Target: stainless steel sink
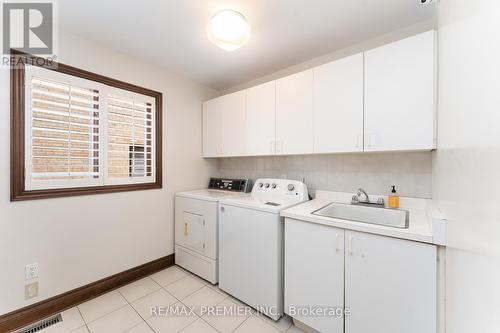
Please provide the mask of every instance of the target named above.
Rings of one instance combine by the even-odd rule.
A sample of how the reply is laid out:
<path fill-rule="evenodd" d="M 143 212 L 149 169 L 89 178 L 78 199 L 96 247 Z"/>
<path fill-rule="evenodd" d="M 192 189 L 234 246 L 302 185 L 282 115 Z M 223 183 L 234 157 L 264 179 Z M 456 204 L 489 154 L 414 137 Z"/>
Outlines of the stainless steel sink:
<path fill-rule="evenodd" d="M 380 207 L 372 207 L 357 205 L 337 203 L 332 203 L 313 212 L 312 214 L 327 217 L 352 221 L 373 224 L 392 227 L 405 229 L 409 227 L 409 212 L 405 210 L 384 208 Z"/>

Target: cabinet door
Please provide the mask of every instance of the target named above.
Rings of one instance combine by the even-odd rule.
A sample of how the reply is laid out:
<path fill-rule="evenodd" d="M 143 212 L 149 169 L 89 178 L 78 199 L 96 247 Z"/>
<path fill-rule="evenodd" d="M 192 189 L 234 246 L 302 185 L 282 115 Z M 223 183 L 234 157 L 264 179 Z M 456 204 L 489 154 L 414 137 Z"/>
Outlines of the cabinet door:
<path fill-rule="evenodd" d="M 286 219 L 285 226 L 285 312 L 291 316 L 320 332 L 337 333 L 343 332 L 343 317 L 310 315 L 304 314 L 300 315 L 293 312 L 301 307 L 338 308 L 342 309 L 344 305 L 344 230 L 322 225 Z"/>
<path fill-rule="evenodd" d="M 246 104 L 246 155 L 275 155 L 275 130 L 276 102 L 275 80 L 258 86 L 247 89 Z"/>
<path fill-rule="evenodd" d="M 246 137 L 245 133 L 246 119 L 245 111 L 246 107 L 245 102 L 246 91 L 240 91 L 220 97 L 222 102 L 221 107 L 222 142 L 221 143 L 222 156 L 241 156 L 245 154 L 245 145 Z"/>
<path fill-rule="evenodd" d="M 280 79 L 276 81 L 276 124 L 277 154 L 305 154 L 313 152 L 312 105 L 312 97 L 313 75 L 312 69 Z"/>
<path fill-rule="evenodd" d="M 354 55 L 314 68 L 313 102 L 314 148 L 314 153 L 351 152 L 363 151 L 363 53 Z"/>
<path fill-rule="evenodd" d="M 203 103 L 203 157 L 219 157 L 221 154 L 221 115 L 222 111 L 221 106 L 221 102 L 220 98 L 216 98 Z"/>
<path fill-rule="evenodd" d="M 345 231 L 346 252 L 345 259 L 345 306 L 350 312 L 345 321 L 345 333 L 351 333 L 382 332 L 387 333 L 429 333 L 436 332 L 436 246 L 428 244 L 351 231 Z"/>
<path fill-rule="evenodd" d="M 434 88 L 435 84 L 434 65 L 434 32 L 431 31 L 408 38 L 365 52 L 365 150 L 372 151 L 407 150 L 431 149 L 435 148 L 435 129 L 434 125 L 435 111 Z"/>

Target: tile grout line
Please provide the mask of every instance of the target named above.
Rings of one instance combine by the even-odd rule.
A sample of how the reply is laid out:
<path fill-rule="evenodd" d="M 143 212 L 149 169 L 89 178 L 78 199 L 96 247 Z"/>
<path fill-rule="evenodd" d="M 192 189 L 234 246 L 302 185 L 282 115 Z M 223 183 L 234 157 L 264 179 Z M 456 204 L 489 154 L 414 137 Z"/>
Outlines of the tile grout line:
<path fill-rule="evenodd" d="M 215 329 L 217 332 L 221 333 L 223 332 L 221 332 L 215 327 L 201 316 L 199 316 L 202 321 L 203 321 L 211 327 Z M 219 302 L 214 305 L 216 306 L 220 304 L 225 301 L 228 297 L 221 294 L 221 295 L 225 297 Z M 218 292 L 216 291 L 211 288 L 213 291 Z"/>
<path fill-rule="evenodd" d="M 188 272 L 181 269 L 177 266 L 172 266 L 166 269 L 166 270 L 172 267 L 174 267 L 178 269 L 185 274 L 185 275 L 173 281 L 172 281 L 164 286 L 159 282 L 154 279 L 153 276 L 161 272 L 163 271 L 161 271 L 156 273 L 148 276 L 150 278 L 157 284 L 161 287 L 163 288 L 167 286 L 177 282 L 191 275 L 192 274 Z"/>
<path fill-rule="evenodd" d="M 153 279 L 151 275 L 150 275 L 146 277 L 153 281 L 153 283 L 154 283 L 160 287 L 161 288 L 162 287 L 157 281 Z"/>
<path fill-rule="evenodd" d="M 90 332 L 90 330 L 85 319 L 84 318 L 78 306 L 75 306 L 75 307 L 80 315 L 83 322 L 84 322 L 84 326 L 85 326 L 88 332 Z M 83 327 L 82 325 L 81 327 Z"/>
<path fill-rule="evenodd" d="M 130 304 L 128 301 L 119 290 L 121 288 L 125 286 L 120 287 L 112 290 L 106 293 L 100 295 L 83 303 L 76 305 L 75 307 L 78 311 L 83 320 L 83 321 L 89 332 L 90 332 L 88 325 L 104 317 L 121 309 Z M 127 304 L 126 304 L 115 309 L 111 311 L 88 322 L 87 321 L 84 317 L 79 307 L 82 305 L 97 299 L 100 297 L 113 293 L 114 292 L 118 292 L 119 295 L 124 299 Z M 125 285 L 126 286 L 127 286 L 136 282 L 140 280 L 137 280 Z"/>
<path fill-rule="evenodd" d="M 88 325 L 92 324 L 98 320 L 99 320 L 110 314 L 114 313 L 128 306 L 129 305 L 128 303 L 107 313 L 87 323 L 84 318 L 84 321 L 88 328 Z M 90 332 L 90 329 L 89 330 Z"/>
<path fill-rule="evenodd" d="M 231 299 L 229 294 L 227 294 L 223 300 L 216 304 L 217 306 L 226 300 L 228 300 L 232 303 L 236 304 L 236 306 L 240 306 L 242 305 L 238 304 Z M 252 316 L 252 314 L 251 314 L 243 320 L 239 325 L 232 330 L 231 329 L 231 333 L 235 332 L 238 328 Z M 206 322 L 206 323 L 212 327 L 217 331 L 220 332 L 220 331 L 208 322 L 202 317 L 200 318 Z M 244 304 L 243 306 L 249 306 Z"/>
<path fill-rule="evenodd" d="M 185 305 L 186 304 L 182 303 L 182 300 L 177 297 L 167 290 L 166 287 L 184 279 L 190 276 L 186 276 L 167 285 L 161 288 L 163 289 L 168 293 L 178 300 L 180 302 Z M 200 290 L 204 287 L 207 286 L 206 283 L 201 282 L 203 283 L 203 286 L 193 291 L 185 296 L 184 295 L 184 299 L 191 295 Z"/>
<path fill-rule="evenodd" d="M 176 302 L 177 303 L 181 303 L 183 306 L 188 307 L 187 305 L 183 303 L 180 299 L 168 291 L 165 287 L 166 287 L 177 282 L 182 280 L 188 277 L 191 277 L 192 273 L 186 273 L 186 276 L 185 276 L 174 281 L 164 286 L 163 286 L 158 282 L 154 280 L 151 276 L 147 276 L 149 277 L 156 283 L 160 286 L 160 289 L 156 290 L 155 292 L 161 289 L 162 289 L 178 301 Z M 204 287 L 208 285 L 205 285 L 207 284 L 202 282 L 203 286 L 197 289 L 191 293 L 185 296 L 184 299 L 191 295 L 200 290 Z M 138 313 L 139 317 L 144 321 L 153 332 L 156 332 L 149 324 L 146 319 L 145 319 Z M 181 329 L 181 331 L 195 322 L 197 318 L 195 321 L 189 324 L 185 327 Z M 141 299 L 153 293 L 153 292 L 151 293 L 140 298 L 138 299 Z M 203 319 L 195 313 L 195 316 L 199 318 L 198 319 Z M 132 308 L 137 312 L 137 310 L 129 303 Z M 170 305 L 169 306 L 176 304 L 174 303 Z M 125 300 L 128 302 L 127 298 Z M 125 298 L 123 295 L 121 296 Z M 153 317 L 148 318 L 149 319 Z M 177 266 L 172 266 L 175 267 Z"/>
<path fill-rule="evenodd" d="M 203 286 L 192 292 L 184 297 L 183 300 L 197 292 L 206 286 L 216 292 L 218 292 L 217 290 L 214 290 L 214 288 L 199 277 L 188 271 L 181 269 L 187 275 L 162 287 L 165 291 L 171 295 L 176 299 L 184 306 L 189 307 L 181 300 L 169 292 L 165 287 L 177 282 L 188 277 L 192 277 L 199 280 L 203 283 Z M 294 325 L 292 324 L 287 330 L 283 331 L 271 324 L 266 322 L 265 320 L 254 315 L 253 311 L 249 316 L 232 331 L 230 332 L 234 332 L 249 319 L 253 316 L 272 328 L 274 328 L 283 333 L 285 333 Z M 200 316 L 195 312 L 195 314 L 198 318 L 202 320 L 219 332 L 218 330 Z M 219 292 L 222 296 L 226 297 L 222 300 L 215 305 L 217 305 L 223 302 L 224 300 L 229 299 L 230 295 L 229 294 L 225 295 Z M 177 332 L 180 332 L 189 326 L 195 322 L 193 322 Z M 172 267 L 178 267 L 177 265 Z M 243 304 L 247 307 L 248 305 Z M 240 300 L 235 299 L 238 301 Z"/>
<path fill-rule="evenodd" d="M 183 306 L 188 307 L 190 307 L 184 303 L 184 302 L 169 292 L 165 287 L 166 287 L 183 279 L 189 277 L 193 277 L 196 279 L 201 279 L 190 272 L 186 271 L 186 276 L 175 281 L 162 287 L 165 291 L 173 297 L 178 300 L 178 302 L 182 304 Z M 203 282 L 203 286 L 189 294 L 184 297 L 183 299 L 185 299 L 190 296 L 199 291 L 205 287 L 209 288 L 213 291 L 223 296 L 222 300 L 215 305 L 217 305 L 221 303 L 228 298 L 228 296 L 223 294 L 212 288 L 212 286 L 205 282 L 201 281 L 202 284 Z M 211 327 L 218 332 L 221 333 L 218 329 L 214 327 L 201 316 L 194 312 L 195 316 L 199 317 L 196 320 L 180 330 L 181 331 L 177 331 L 180 332 L 193 324 L 199 319 L 200 319 Z"/>
<path fill-rule="evenodd" d="M 123 294 L 117 288 L 117 290 L 127 302 L 128 303 L 133 307 L 132 303 L 133 303 L 146 297 L 149 296 L 154 293 L 160 291 L 158 290 L 163 289 L 162 286 L 156 283 L 159 287 L 159 288 L 154 290 L 154 291 L 149 292 L 146 294 L 136 299 L 131 302 L 130 303 Z M 127 286 L 126 284 L 125 286 Z"/>
<path fill-rule="evenodd" d="M 209 288 L 213 291 L 218 293 L 224 297 L 221 301 L 216 304 L 217 305 L 223 302 L 227 299 L 229 299 L 229 295 L 224 294 L 214 289 L 212 285 L 203 281 L 202 279 L 195 275 L 190 272 L 180 269 L 187 275 L 180 278 L 164 286 L 155 280 L 150 275 L 149 277 L 156 283 L 166 292 L 178 301 L 177 303 L 179 303 L 186 307 L 190 307 L 180 299 L 168 291 L 166 288 L 167 287 L 188 277 L 191 277 L 201 281 L 200 282 L 204 285 L 190 293 L 183 298 L 184 300 L 188 297 L 199 291 L 205 287 Z M 215 330 L 220 333 L 220 331 L 208 322 L 201 316 L 194 312 L 194 313 L 197 318 L 196 320 L 184 327 L 177 333 L 180 333 L 188 327 L 195 323 L 199 319 L 200 319 L 211 327 Z M 230 331 L 233 332 L 237 329 L 253 315 L 252 314 L 245 318 L 234 330 Z M 148 325 L 152 329 L 148 322 L 143 319 Z M 146 295 L 141 298 L 148 296 Z M 176 265 L 172 267 L 177 267 Z"/>
<path fill-rule="evenodd" d="M 275 323 L 277 323 L 285 318 L 286 314 L 284 313 L 280 318 L 278 321 L 274 321 L 274 320 L 268 317 L 264 314 L 256 311 L 253 315 L 257 318 L 269 325 L 273 327 L 279 331 L 283 333 L 285 333 L 293 326 L 294 326 L 293 322 L 292 317 L 290 317 L 291 323 L 291 325 L 284 330 L 281 329 L 277 326 L 272 323 L 268 322 L 268 320 L 272 320 Z"/>
<path fill-rule="evenodd" d="M 156 332 L 149 324 L 138 312 L 133 306 L 125 297 L 119 290 L 117 290 L 120 294 L 125 299 L 128 304 L 137 314 L 142 321 L 143 322 L 141 322 L 127 330 L 125 333 L 144 323 L 150 328 L 152 332 Z M 161 289 L 161 285 L 160 288 L 160 289 L 155 290 L 155 291 L 144 296 L 143 297 L 145 297 Z M 134 301 L 136 301 L 142 298 L 142 297 L 140 298 Z"/>
<path fill-rule="evenodd" d="M 244 323 L 250 319 L 251 316 L 252 318 L 252 314 L 250 314 L 246 319 L 245 317 L 245 321 L 244 319 L 236 328 L 233 328 L 235 329 L 230 332 L 232 333 L 237 331 L 235 330 L 238 330 Z"/>

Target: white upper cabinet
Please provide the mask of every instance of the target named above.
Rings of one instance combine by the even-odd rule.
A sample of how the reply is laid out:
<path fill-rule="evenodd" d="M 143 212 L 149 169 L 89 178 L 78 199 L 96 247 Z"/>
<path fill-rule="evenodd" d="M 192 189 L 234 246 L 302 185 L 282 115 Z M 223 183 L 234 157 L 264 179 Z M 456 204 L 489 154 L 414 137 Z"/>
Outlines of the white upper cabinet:
<path fill-rule="evenodd" d="M 314 68 L 313 101 L 313 113 L 314 153 L 353 152 L 363 151 L 363 53 L 348 57 Z"/>
<path fill-rule="evenodd" d="M 313 70 L 308 70 L 277 80 L 276 84 L 276 151 L 278 155 L 285 154 L 305 154 L 313 152 L 313 126 L 312 122 L 313 74 Z"/>
<path fill-rule="evenodd" d="M 435 80 L 434 57 L 434 32 L 431 31 L 408 38 L 365 52 L 364 66 L 365 84 L 364 98 L 365 104 L 364 118 L 365 132 L 365 151 L 416 150 L 429 150 L 435 148 L 435 115 L 434 84 Z"/>
<path fill-rule="evenodd" d="M 276 105 L 276 82 L 272 81 L 258 86 L 247 89 L 246 104 L 246 155 L 273 155 L 276 153 L 275 148 Z"/>
<path fill-rule="evenodd" d="M 433 30 L 396 42 L 248 89 L 220 97 L 204 103 L 203 132 L 203 156 L 208 157 L 335 153 L 371 151 L 393 151 L 430 150 L 436 148 L 435 113 L 435 34 Z"/>
<path fill-rule="evenodd" d="M 222 156 L 238 156 L 245 155 L 246 137 L 245 133 L 246 121 L 246 91 L 241 91 L 230 94 L 221 97 L 223 101 L 222 106 L 222 146 L 221 148 L 222 152 Z"/>
<path fill-rule="evenodd" d="M 246 119 L 245 90 L 222 96 L 204 103 L 203 108 L 203 157 L 240 156 L 245 155 L 245 146 L 246 136 L 244 131 Z"/>
<path fill-rule="evenodd" d="M 220 156 L 221 152 L 221 142 L 222 138 L 221 127 L 221 115 L 220 98 L 216 98 L 203 103 L 203 157 L 216 157 Z"/>

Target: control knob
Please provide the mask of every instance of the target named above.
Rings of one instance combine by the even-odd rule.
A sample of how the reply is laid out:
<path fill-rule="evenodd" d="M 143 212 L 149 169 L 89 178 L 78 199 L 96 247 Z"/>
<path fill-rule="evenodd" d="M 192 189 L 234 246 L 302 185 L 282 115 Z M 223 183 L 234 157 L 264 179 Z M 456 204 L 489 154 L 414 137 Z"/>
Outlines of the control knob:
<path fill-rule="evenodd" d="M 261 188 L 263 187 L 263 183 L 259 183 L 258 185 L 260 189 Z"/>
<path fill-rule="evenodd" d="M 270 184 L 268 183 L 266 183 L 265 186 L 267 188 L 269 188 Z"/>
<path fill-rule="evenodd" d="M 289 184 L 287 188 L 288 188 L 288 191 L 292 191 L 296 188 L 295 187 L 293 184 Z"/>
<path fill-rule="evenodd" d="M 274 182 L 271 186 L 274 190 L 277 186 Z"/>

